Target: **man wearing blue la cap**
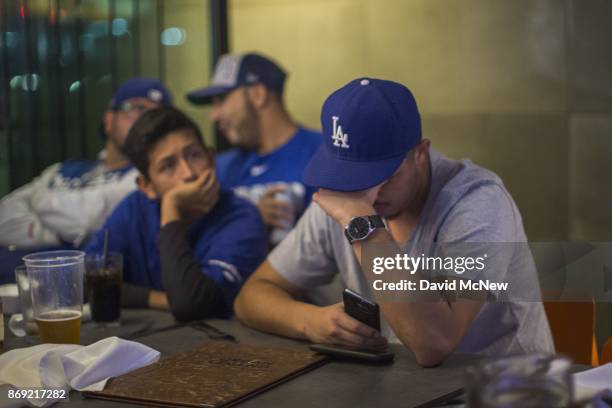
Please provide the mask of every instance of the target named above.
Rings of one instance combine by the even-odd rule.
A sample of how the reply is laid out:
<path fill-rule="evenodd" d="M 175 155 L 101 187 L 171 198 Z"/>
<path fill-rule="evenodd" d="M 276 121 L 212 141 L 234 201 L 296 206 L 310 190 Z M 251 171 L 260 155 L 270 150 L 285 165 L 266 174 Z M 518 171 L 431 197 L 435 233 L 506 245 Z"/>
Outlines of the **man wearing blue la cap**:
<path fill-rule="evenodd" d="M 393 248 L 388 254 L 407 254 L 416 258 L 436 243 L 472 243 L 525 242 L 526 238 L 519 212 L 499 177 L 467 160 L 452 161 L 430 148 L 430 141 L 421 137 L 420 116 L 412 93 L 400 83 L 360 77 L 331 94 L 323 105 L 321 118 L 325 140 L 305 170 L 304 181 L 319 188 L 310 206 L 296 227 L 245 284 L 235 303 L 236 315 L 246 324 L 271 332 L 321 343 L 330 343 L 353 346 L 372 346 L 399 341 L 412 351 L 420 364 L 426 366 L 437 365 L 453 352 L 479 353 L 489 355 L 529 352 L 554 352 L 550 331 L 541 302 L 485 302 L 482 297 L 460 302 L 449 301 L 448 293 L 433 291 L 424 302 L 409 292 L 388 302 L 384 296 L 380 303 L 382 326 L 379 332 L 347 315 L 340 304 L 324 307 L 304 304 L 297 300 L 312 287 L 324 283 L 339 272 L 348 287 L 367 297 L 373 297 L 372 281 L 380 277 L 361 265 L 363 244 L 377 244 L 376 248 Z M 521 260 L 514 254 L 507 258 L 494 257 L 494 269 L 509 269 Z"/>
<path fill-rule="evenodd" d="M 283 96 L 286 74 L 278 64 L 263 55 L 255 53 L 224 54 L 217 64 L 210 86 L 190 92 L 187 97 L 190 102 L 199 105 L 211 104 L 210 117 L 234 148 L 218 155 L 216 164 L 217 174 L 221 185 L 231 189 L 257 206 L 269 231 L 270 245 L 276 245 L 284 237 L 310 202 L 314 189 L 304 185 L 302 178 L 303 170 L 321 142 L 321 135 L 297 124 L 291 117 L 284 105 Z"/>
<path fill-rule="evenodd" d="M 137 171 L 129 162 L 122 149 L 130 127 L 143 112 L 152 108 L 173 103 L 171 94 L 159 80 L 148 78 L 132 78 L 121 84 L 115 91 L 103 116 L 101 128 L 105 138 L 105 147 L 98 160 L 67 160 L 50 166 L 39 177 L 0 200 L 0 245 L 25 247 L 68 245 L 79 246 L 100 227 L 119 201 L 136 188 Z"/>

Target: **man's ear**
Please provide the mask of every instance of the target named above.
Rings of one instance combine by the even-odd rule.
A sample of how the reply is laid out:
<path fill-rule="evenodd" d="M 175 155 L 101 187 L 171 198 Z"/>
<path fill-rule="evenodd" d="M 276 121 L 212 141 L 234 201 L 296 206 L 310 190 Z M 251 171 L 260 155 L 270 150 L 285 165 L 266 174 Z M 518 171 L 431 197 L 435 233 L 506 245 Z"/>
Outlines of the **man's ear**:
<path fill-rule="evenodd" d="M 257 84 L 247 87 L 247 93 L 249 98 L 253 106 L 259 109 L 263 108 L 269 101 L 271 95 L 269 91 L 264 84 Z"/>
<path fill-rule="evenodd" d="M 430 146 L 431 143 L 429 139 L 422 139 L 418 146 L 417 147 L 415 153 L 415 161 L 420 164 L 421 163 L 427 158 Z"/>
<path fill-rule="evenodd" d="M 103 119 L 104 131 L 107 136 L 111 134 L 112 130 L 113 130 L 115 117 L 114 118 L 115 113 L 114 112 L 110 110 L 106 110 L 104 113 Z"/>
<path fill-rule="evenodd" d="M 151 200 L 155 200 L 159 198 L 157 193 L 151 181 L 147 178 L 141 174 L 139 174 L 136 180 L 139 189 Z"/>

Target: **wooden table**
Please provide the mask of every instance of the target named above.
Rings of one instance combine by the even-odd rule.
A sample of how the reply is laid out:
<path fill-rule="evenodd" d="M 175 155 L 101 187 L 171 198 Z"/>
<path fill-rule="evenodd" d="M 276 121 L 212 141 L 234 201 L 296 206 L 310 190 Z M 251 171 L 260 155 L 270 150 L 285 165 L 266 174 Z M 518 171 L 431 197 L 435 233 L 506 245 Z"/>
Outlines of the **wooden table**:
<path fill-rule="evenodd" d="M 334 361 L 241 403 L 240 407 L 391 407 L 400 406 L 405 407 L 434 406 L 456 395 L 464 385 L 466 368 L 477 360 L 476 356 L 462 355 L 451 356 L 442 366 L 424 369 L 418 366 L 412 354 L 400 345 L 391 345 L 396 356 L 394 363 L 389 365 L 370 365 L 347 361 Z M 122 314 L 122 328 L 95 329 L 91 323 L 85 323 L 82 329 L 82 344 L 90 344 L 102 338 L 115 335 L 135 340 L 160 351 L 164 357 L 195 347 L 210 340 L 206 333 L 187 326 L 177 326 L 170 314 L 148 310 L 129 310 Z M 236 321 L 210 320 L 209 324 L 235 337 L 242 344 L 308 349 L 307 343 L 270 335 L 250 329 Z M 84 398 L 79 392 L 72 392 L 69 401 L 56 406 L 82 407 L 137 406 Z M 33 340 L 15 338 L 9 335 L 4 349 L 23 347 L 34 344 Z"/>

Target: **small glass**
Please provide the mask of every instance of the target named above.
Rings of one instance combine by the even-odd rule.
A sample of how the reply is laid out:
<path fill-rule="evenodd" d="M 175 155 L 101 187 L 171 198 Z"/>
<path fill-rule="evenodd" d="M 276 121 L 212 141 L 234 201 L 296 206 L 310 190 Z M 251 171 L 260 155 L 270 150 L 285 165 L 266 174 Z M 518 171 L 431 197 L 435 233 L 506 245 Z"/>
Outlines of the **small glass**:
<path fill-rule="evenodd" d="M 85 253 L 81 251 L 69 250 L 67 251 L 51 251 L 29 254 L 23 258 L 27 269 L 30 285 L 33 313 L 41 340 L 46 343 L 79 344 L 82 313 L 83 293 L 84 263 Z"/>
<path fill-rule="evenodd" d="M 536 354 L 529 354 L 502 358 L 485 362 L 469 369 L 468 374 L 467 399 L 469 407 L 480 408 L 502 407 L 507 408 L 538 408 L 543 407 L 554 408 L 571 406 L 573 395 L 573 384 L 571 378 L 571 361 L 565 357 Z"/>
<path fill-rule="evenodd" d="M 88 254 L 85 261 L 86 267 L 86 275 L 87 295 L 90 305 L 92 321 L 100 326 L 118 326 L 120 322 L 121 292 L 123 263 L 123 258 L 121 253 L 113 252 L 108 252 L 105 259 L 102 254 Z"/>
<path fill-rule="evenodd" d="M 12 331 L 18 336 L 31 335 L 37 334 L 37 328 L 34 316 L 30 286 L 30 281 L 27 274 L 27 270 L 25 265 L 21 265 L 16 267 L 14 272 L 18 290 L 21 309 L 21 316 L 15 315 L 12 318 L 10 323 Z"/>

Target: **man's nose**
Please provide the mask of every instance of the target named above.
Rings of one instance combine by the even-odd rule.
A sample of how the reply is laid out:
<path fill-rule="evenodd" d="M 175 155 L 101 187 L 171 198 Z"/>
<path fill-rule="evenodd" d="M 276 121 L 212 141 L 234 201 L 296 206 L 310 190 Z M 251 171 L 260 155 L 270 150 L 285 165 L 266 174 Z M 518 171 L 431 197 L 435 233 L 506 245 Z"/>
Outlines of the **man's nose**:
<path fill-rule="evenodd" d="M 180 167 L 179 169 L 180 173 L 179 173 L 181 180 L 187 182 L 195 180 L 197 177 L 197 175 L 188 161 L 183 158 L 180 161 Z"/>

